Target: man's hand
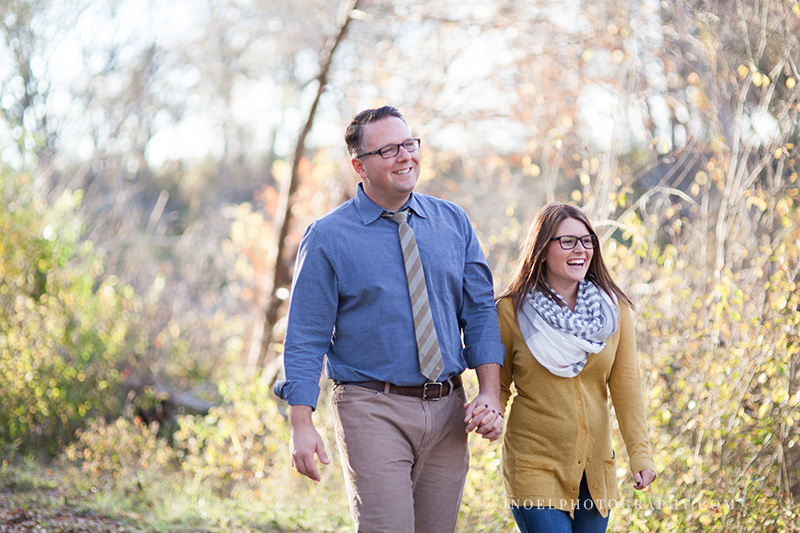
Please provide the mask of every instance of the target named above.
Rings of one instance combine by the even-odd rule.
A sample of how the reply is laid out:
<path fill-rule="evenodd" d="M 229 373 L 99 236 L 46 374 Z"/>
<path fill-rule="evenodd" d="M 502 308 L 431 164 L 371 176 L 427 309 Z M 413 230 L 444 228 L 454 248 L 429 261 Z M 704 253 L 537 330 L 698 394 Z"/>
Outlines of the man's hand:
<path fill-rule="evenodd" d="M 481 434 L 483 438 L 492 441 L 497 441 L 502 434 L 503 426 L 503 417 L 500 413 L 499 400 L 480 394 L 469 403 L 464 404 L 466 409 L 465 420 L 468 424 L 466 428 L 467 432 L 475 431 L 476 433 Z"/>
<path fill-rule="evenodd" d="M 311 406 L 301 405 L 290 406 L 290 421 L 292 428 L 290 443 L 291 461 L 292 466 L 301 474 L 315 481 L 319 482 L 321 478 L 316 465 L 315 454 L 323 464 L 329 464 L 330 461 L 325 451 L 323 442 L 319 434 L 314 427 L 311 415 L 312 411 Z"/>
<path fill-rule="evenodd" d="M 495 441 L 502 435 L 503 425 L 503 419 L 499 402 L 499 374 L 500 364 L 485 364 L 477 367 L 476 372 L 478 379 L 480 392 L 472 401 L 464 405 L 466 410 L 465 420 L 468 424 L 466 428 L 467 432 L 475 431 L 485 439 Z"/>

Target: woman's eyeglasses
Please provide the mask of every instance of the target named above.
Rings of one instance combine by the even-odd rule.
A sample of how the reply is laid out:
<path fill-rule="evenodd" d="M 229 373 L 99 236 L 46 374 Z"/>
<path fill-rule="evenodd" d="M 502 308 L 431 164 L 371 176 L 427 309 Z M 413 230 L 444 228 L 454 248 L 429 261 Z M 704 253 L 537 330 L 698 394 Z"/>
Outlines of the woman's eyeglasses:
<path fill-rule="evenodd" d="M 571 250 L 575 248 L 579 241 L 586 250 L 594 248 L 597 237 L 595 234 L 588 234 L 580 237 L 572 235 L 566 235 L 552 238 L 551 241 L 558 241 L 562 249 L 567 250 Z"/>

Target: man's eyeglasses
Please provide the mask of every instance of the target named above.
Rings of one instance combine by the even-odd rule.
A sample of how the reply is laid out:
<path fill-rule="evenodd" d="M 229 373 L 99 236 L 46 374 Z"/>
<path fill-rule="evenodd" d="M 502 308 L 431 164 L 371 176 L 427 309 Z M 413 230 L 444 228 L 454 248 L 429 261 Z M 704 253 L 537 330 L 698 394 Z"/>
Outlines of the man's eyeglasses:
<path fill-rule="evenodd" d="M 383 158 L 388 159 L 396 156 L 399 152 L 400 147 L 404 148 L 407 152 L 412 152 L 418 150 L 421 144 L 421 140 L 418 138 L 412 138 L 398 144 L 390 144 L 376 150 L 356 155 L 356 158 L 360 158 L 372 155 L 379 155 Z"/>
<path fill-rule="evenodd" d="M 552 238 L 551 241 L 558 241 L 562 249 L 567 250 L 571 250 L 575 248 L 579 241 L 586 250 L 594 248 L 597 237 L 595 234 L 589 234 L 579 237 L 572 235 L 566 235 Z"/>

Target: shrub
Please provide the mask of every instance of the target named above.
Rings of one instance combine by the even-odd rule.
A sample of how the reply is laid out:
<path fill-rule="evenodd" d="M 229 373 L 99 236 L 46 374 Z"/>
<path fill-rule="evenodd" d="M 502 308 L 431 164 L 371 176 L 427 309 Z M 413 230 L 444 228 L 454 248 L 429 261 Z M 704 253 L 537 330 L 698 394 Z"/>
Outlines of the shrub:
<path fill-rule="evenodd" d="M 159 425 L 157 422 L 147 426 L 139 417 L 130 420 L 122 416 L 111 422 L 97 421 L 85 430 L 79 432 L 79 438 L 65 448 L 64 457 L 80 465 L 90 482 L 112 485 L 118 490 L 137 491 L 141 490 L 144 484 L 144 479 L 156 472 L 175 467 L 176 455 L 165 439 L 158 436 Z"/>
<path fill-rule="evenodd" d="M 94 253 L 92 243 L 79 241 L 81 225 L 75 211 L 82 194 L 67 192 L 51 207 L 35 193 L 28 177 L 23 175 L 13 179 L 0 175 L 0 336 L 0 452 L 41 450 L 53 454 L 74 437 L 74 431 L 93 419 L 117 413 L 121 404 L 115 393 L 120 377 L 115 365 L 125 333 L 125 323 L 120 319 L 121 299 L 111 282 L 98 283 L 103 269 L 101 259 Z"/>
<path fill-rule="evenodd" d="M 798 380 L 800 365 L 800 343 L 797 336 L 800 323 L 800 216 L 798 188 L 790 188 L 744 212 L 738 223 L 751 230 L 733 244 L 727 243 L 724 266 L 711 265 L 706 251 L 716 245 L 707 232 L 678 230 L 667 244 L 658 244 L 656 236 L 665 232 L 635 217 L 626 220 L 631 246 L 613 245 L 608 256 L 622 278 L 629 272 L 637 280 L 650 282 L 636 298 L 638 334 L 653 448 L 660 476 L 647 492 L 625 494 L 624 506 L 613 514 L 612 525 L 615 530 L 704 531 L 790 531 L 798 513 L 800 442 L 796 428 L 800 421 Z M 696 220 L 676 215 L 673 228 L 701 227 L 706 222 L 700 213 Z"/>
<path fill-rule="evenodd" d="M 269 471 L 276 456 L 284 453 L 283 448 L 288 441 L 288 432 L 269 389 L 265 384 L 255 381 L 245 387 L 226 380 L 220 384 L 219 389 L 223 402 L 221 406 L 212 408 L 206 416 L 184 416 L 179 419 L 180 428 L 174 435 L 174 445 L 178 450 L 178 456 L 182 458 L 182 468 L 196 483 L 210 484 L 225 494 L 235 482 L 246 484 L 262 480 Z"/>

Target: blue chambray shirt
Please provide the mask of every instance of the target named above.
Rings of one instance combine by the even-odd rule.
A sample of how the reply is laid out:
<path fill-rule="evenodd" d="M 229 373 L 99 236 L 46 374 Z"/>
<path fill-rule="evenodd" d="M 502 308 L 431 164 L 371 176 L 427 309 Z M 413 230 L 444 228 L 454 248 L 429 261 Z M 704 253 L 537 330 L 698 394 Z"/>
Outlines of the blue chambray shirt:
<path fill-rule="evenodd" d="M 418 386 L 427 380 L 420 372 L 412 314 L 397 224 L 380 216 L 384 209 L 369 199 L 359 184 L 356 196 L 314 222 L 306 231 L 298 249 L 284 348 L 285 380 L 275 383 L 274 392 L 290 404 L 308 405 L 315 409 L 320 390 L 319 379 L 326 353 L 326 375 L 336 381 L 380 380 L 403 386 Z M 425 274 L 430 303 L 444 364 L 440 380 L 461 374 L 466 369 L 489 363 L 503 364 L 505 350 L 501 342 L 493 294 L 492 276 L 468 216 L 461 208 L 451 202 L 413 192 L 405 206 L 411 209 L 409 224 L 415 233 Z"/>

